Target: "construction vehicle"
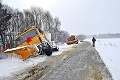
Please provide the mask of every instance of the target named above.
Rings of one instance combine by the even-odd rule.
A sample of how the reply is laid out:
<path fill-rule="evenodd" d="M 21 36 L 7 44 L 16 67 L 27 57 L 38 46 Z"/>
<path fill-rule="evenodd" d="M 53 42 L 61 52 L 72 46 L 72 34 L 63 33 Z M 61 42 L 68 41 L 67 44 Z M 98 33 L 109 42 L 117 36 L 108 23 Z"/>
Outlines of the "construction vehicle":
<path fill-rule="evenodd" d="M 51 55 L 53 51 L 58 51 L 59 48 L 58 47 L 51 44 L 51 41 L 48 40 L 48 37 L 46 37 L 49 33 L 45 31 L 42 31 L 34 26 L 30 28 L 31 29 L 26 30 L 22 33 L 18 35 L 15 39 L 16 48 L 8 49 L 3 52 L 6 53 L 11 53 L 12 55 L 15 54 L 19 55 L 24 60 L 30 57 L 39 56 L 37 55 L 43 54 L 47 54 L 45 55 L 49 56 Z"/>
<path fill-rule="evenodd" d="M 71 44 L 78 44 L 78 38 L 77 38 L 73 35 L 72 35 L 67 39 L 66 44 L 70 45 Z"/>

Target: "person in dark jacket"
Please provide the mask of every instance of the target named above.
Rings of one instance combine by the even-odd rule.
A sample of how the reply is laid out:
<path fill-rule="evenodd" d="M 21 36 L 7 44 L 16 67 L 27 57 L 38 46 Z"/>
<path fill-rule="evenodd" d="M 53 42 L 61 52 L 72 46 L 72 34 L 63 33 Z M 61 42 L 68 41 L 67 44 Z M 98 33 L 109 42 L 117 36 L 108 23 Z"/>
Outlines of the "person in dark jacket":
<path fill-rule="evenodd" d="M 95 42 L 96 40 L 94 36 L 92 40 L 93 44 L 93 47 L 95 47 Z"/>

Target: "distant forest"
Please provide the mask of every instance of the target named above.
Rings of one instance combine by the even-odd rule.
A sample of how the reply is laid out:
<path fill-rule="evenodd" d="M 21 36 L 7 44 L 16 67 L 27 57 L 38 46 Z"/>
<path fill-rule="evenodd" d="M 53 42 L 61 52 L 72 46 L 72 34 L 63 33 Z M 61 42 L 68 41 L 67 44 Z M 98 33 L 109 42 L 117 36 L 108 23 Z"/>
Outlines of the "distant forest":
<path fill-rule="evenodd" d="M 120 33 L 106 33 L 108 34 L 104 34 L 92 35 L 87 35 L 87 38 L 90 38 L 94 37 L 99 39 L 110 38 L 120 38 Z"/>

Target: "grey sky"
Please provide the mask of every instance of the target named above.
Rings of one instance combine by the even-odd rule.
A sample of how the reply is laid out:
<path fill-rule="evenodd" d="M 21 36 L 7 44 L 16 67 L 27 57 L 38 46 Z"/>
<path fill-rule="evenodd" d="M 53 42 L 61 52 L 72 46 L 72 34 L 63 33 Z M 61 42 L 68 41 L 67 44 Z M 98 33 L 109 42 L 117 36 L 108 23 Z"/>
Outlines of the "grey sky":
<path fill-rule="evenodd" d="M 25 9 L 30 7 L 30 5 L 40 6 L 41 7 L 45 10 L 49 10 L 54 17 L 56 16 L 59 17 L 62 24 L 61 27 L 62 30 L 66 30 L 67 31 L 71 34 L 91 34 L 108 33 L 120 33 L 120 0 L 3 0 L 4 3 L 6 3 L 11 6 L 15 8 L 17 7 L 21 9 L 19 10 Z"/>

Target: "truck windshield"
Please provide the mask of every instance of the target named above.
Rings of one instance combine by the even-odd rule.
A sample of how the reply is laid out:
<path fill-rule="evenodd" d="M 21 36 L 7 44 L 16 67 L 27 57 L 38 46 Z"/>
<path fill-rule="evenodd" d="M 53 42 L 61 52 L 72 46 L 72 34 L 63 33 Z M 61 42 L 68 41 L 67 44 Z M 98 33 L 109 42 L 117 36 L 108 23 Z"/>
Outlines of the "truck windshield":
<path fill-rule="evenodd" d="M 37 31 L 35 30 L 31 30 L 27 32 L 26 33 L 19 37 L 15 40 L 16 47 L 23 43 L 23 41 L 24 43 L 29 36 L 31 38 L 37 35 Z"/>

